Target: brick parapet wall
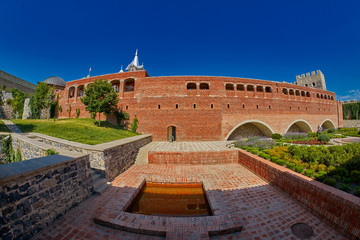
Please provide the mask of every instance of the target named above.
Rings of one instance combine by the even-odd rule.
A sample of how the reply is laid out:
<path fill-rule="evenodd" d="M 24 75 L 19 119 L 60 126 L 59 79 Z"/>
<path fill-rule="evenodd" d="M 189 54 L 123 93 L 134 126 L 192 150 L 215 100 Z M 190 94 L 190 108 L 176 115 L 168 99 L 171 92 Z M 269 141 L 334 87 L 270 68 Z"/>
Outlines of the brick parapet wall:
<path fill-rule="evenodd" d="M 47 145 L 49 145 L 72 152 L 90 154 L 90 162 L 91 168 L 98 170 L 106 177 L 107 181 L 111 181 L 118 175 L 126 170 L 135 162 L 139 149 L 152 141 L 152 135 L 142 135 L 131 137 L 97 145 L 91 145 L 79 143 L 53 137 L 38 133 L 32 133 L 28 136 L 38 143 L 40 141 Z"/>
<path fill-rule="evenodd" d="M 229 164 L 238 162 L 238 154 L 237 150 L 230 150 L 228 151 L 204 151 L 190 152 L 178 151 L 180 152 L 173 151 L 169 152 L 161 151 L 150 151 L 148 154 L 148 160 L 149 164 L 178 164 L 195 165 L 199 164 L 203 165 L 214 164 Z"/>
<path fill-rule="evenodd" d="M 360 238 L 360 198 L 324 184 L 302 175 L 245 151 L 239 149 L 239 163 L 274 185 L 297 201 L 310 212 L 323 219 L 334 228 L 346 236 L 351 239 L 356 239 Z"/>
<path fill-rule="evenodd" d="M 0 206 L 0 220 L 1 224 L 0 231 L 3 239 L 29 239 L 34 235 L 75 206 L 90 196 L 93 191 L 93 185 L 90 168 L 88 155 L 84 155 L 76 157 L 71 157 L 60 155 L 54 155 L 46 157 L 8 164 L 0 165 L 0 193 L 1 197 Z"/>

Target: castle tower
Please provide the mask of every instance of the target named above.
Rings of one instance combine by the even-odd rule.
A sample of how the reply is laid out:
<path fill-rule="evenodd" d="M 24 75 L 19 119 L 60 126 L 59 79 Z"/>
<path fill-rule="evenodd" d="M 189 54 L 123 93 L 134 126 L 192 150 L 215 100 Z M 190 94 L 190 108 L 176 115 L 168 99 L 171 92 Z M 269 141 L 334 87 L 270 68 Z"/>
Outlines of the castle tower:
<path fill-rule="evenodd" d="M 294 84 L 302 86 L 304 86 L 319 89 L 326 90 L 326 86 L 325 79 L 323 73 L 319 70 L 316 71 L 318 72 L 312 71 L 310 75 L 310 73 L 303 74 L 299 75 L 296 76 L 296 81 Z"/>
<path fill-rule="evenodd" d="M 126 70 L 128 70 L 130 72 L 135 71 L 144 70 L 144 66 L 143 65 L 139 65 L 138 54 L 137 56 L 138 50 L 136 50 L 135 56 L 132 62 L 127 66 Z"/>

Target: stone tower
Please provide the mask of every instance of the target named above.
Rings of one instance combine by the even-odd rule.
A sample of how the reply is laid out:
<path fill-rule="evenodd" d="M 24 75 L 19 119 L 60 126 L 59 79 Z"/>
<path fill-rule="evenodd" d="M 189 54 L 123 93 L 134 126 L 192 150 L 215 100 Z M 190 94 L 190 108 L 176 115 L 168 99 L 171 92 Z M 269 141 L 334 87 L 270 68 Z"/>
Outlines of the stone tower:
<path fill-rule="evenodd" d="M 294 84 L 302 86 L 304 86 L 319 89 L 326 90 L 326 86 L 325 79 L 323 73 L 319 70 L 316 71 L 318 72 L 312 71 L 310 75 L 310 73 L 303 74 L 299 75 L 296 76 L 296 81 Z"/>

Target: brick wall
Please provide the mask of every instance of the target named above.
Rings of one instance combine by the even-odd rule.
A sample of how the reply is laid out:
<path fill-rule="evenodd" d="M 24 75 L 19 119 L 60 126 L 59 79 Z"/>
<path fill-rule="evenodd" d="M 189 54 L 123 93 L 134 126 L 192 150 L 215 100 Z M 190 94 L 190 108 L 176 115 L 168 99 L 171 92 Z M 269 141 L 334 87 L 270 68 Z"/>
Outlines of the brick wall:
<path fill-rule="evenodd" d="M 239 163 L 246 167 L 258 175 L 262 177 L 297 201 L 310 212 L 323 219 L 334 228 L 346 236 L 351 239 L 360 239 L 360 198 L 306 177 L 302 175 L 245 151 L 239 149 Z"/>
<path fill-rule="evenodd" d="M 194 165 L 199 164 L 203 165 L 210 164 L 223 164 L 238 163 L 238 152 L 235 150 L 230 150 L 228 151 L 208 151 L 200 152 L 202 151 L 194 152 L 178 152 L 170 151 L 172 152 L 150 151 L 148 154 L 148 158 L 149 164 L 187 164 Z"/>
<path fill-rule="evenodd" d="M 15 163 L 0 165 L 0 193 L 1 197 L 0 206 L 0 223 L 1 221 L 0 234 L 2 239 L 29 239 L 34 235 L 72 208 L 90 196 L 93 191 L 93 185 L 89 163 L 88 155 L 83 155 L 75 158 L 59 155 L 54 155 L 40 158 Z"/>
<path fill-rule="evenodd" d="M 110 81 L 120 81 L 119 99 L 118 108 L 129 113 L 131 123 L 135 116 L 139 119 L 138 133 L 152 134 L 155 141 L 167 141 L 167 126 L 176 126 L 177 141 L 216 140 L 224 140 L 228 135 L 241 122 L 247 120 L 255 120 L 265 122 L 274 132 L 285 134 L 290 125 L 299 120 L 306 121 L 314 131 L 326 120 L 331 121 L 335 127 L 342 126 L 342 113 L 338 108 L 338 103 L 333 92 L 290 84 L 260 80 L 240 78 L 222 77 L 190 76 L 156 77 L 148 77 L 145 71 L 110 74 L 86 79 L 75 80 L 67 83 L 65 90 L 59 92 L 60 96 L 59 104 L 63 110 L 59 117 L 68 118 L 68 110 L 71 105 L 70 117 L 76 117 L 76 109 L 80 109 L 80 117 L 91 117 L 78 97 L 68 98 L 68 88 L 89 84 L 95 79 L 106 79 Z M 133 92 L 124 92 L 124 81 L 128 78 L 135 78 L 135 88 Z M 241 90 L 237 90 L 237 85 L 250 85 L 255 87 L 255 91 Z M 187 90 L 187 83 L 196 83 L 197 89 Z M 199 89 L 202 83 L 209 83 L 209 90 Z M 234 85 L 234 90 L 225 90 L 226 83 Z M 115 124 L 115 118 L 110 115 L 109 120 Z M 264 92 L 258 91 L 256 86 L 263 87 Z M 265 87 L 270 87 L 273 92 L 266 92 Z M 287 89 L 289 93 L 286 95 L 282 93 L 283 89 Z M 107 119 L 102 114 L 100 119 Z M 293 95 L 289 92 L 293 91 Z"/>

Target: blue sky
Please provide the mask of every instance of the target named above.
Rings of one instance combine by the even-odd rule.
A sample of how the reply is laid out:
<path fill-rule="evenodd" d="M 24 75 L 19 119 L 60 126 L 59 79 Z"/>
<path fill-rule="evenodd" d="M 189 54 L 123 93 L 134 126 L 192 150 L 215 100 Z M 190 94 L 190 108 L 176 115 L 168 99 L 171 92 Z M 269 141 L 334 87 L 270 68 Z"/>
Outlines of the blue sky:
<path fill-rule="evenodd" d="M 0 69 L 34 83 L 55 75 L 69 81 L 81 78 L 87 75 L 90 66 L 94 75 L 118 72 L 122 64 L 125 68 L 132 60 L 136 49 L 139 49 L 139 59 L 151 76 L 182 75 L 204 75 L 244 77 L 268 80 L 294 82 L 296 75 L 320 69 L 324 73 L 328 90 L 334 91 L 340 100 L 360 99 L 360 1 L 306 1 L 260 1 L 256 0 L 248 1 L 109 1 L 40 1 L 0 0 Z"/>

